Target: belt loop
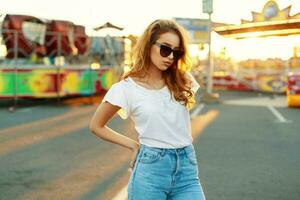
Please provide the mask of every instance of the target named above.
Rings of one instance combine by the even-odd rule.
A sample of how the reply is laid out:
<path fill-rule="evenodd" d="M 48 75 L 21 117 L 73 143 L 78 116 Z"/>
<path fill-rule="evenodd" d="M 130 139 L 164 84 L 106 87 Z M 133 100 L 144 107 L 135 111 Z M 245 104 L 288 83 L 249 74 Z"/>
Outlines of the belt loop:
<path fill-rule="evenodd" d="M 191 146 L 186 146 L 184 149 L 185 154 L 188 155 L 188 151 L 187 153 L 188 150 L 187 149 Z"/>
<path fill-rule="evenodd" d="M 178 172 L 180 167 L 180 158 L 178 154 L 179 154 L 175 149 L 176 161 L 176 169 L 174 174 L 175 176 Z"/>
<path fill-rule="evenodd" d="M 162 149 L 161 156 L 163 157 L 165 155 L 166 151 L 166 149 Z"/>
<path fill-rule="evenodd" d="M 143 151 L 145 147 L 143 144 L 141 144 L 139 150 L 136 160 L 137 158 L 139 161 L 143 153 Z"/>

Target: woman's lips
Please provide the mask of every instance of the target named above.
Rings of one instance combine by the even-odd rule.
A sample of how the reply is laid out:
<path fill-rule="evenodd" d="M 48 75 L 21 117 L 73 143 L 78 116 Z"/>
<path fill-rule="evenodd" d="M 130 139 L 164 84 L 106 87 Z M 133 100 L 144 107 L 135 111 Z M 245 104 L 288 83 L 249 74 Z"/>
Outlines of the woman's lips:
<path fill-rule="evenodd" d="M 172 62 L 163 62 L 164 65 L 168 66 L 168 67 L 172 65 Z"/>

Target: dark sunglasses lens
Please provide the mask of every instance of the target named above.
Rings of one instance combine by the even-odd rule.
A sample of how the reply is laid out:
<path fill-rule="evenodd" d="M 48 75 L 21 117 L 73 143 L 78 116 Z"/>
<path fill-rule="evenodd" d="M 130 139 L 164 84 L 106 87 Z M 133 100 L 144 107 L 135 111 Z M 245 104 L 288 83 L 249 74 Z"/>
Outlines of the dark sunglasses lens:
<path fill-rule="evenodd" d="M 160 53 L 162 57 L 167 57 L 172 53 L 172 49 L 169 47 L 165 45 L 161 45 L 160 48 Z"/>
<path fill-rule="evenodd" d="M 183 51 L 179 50 L 174 50 L 173 53 L 173 55 L 176 60 L 180 59 L 183 55 Z"/>

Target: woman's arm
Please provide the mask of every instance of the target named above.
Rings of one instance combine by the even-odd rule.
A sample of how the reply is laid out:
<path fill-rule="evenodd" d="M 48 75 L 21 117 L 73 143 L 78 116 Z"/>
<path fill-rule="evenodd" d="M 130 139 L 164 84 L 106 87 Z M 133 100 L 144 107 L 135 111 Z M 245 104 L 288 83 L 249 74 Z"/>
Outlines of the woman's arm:
<path fill-rule="evenodd" d="M 111 142 L 125 147 L 130 149 L 132 151 L 131 160 L 129 166 L 129 170 L 132 171 L 139 149 L 140 146 L 139 143 L 127 137 L 122 135 L 111 129 L 106 126 L 106 124 L 115 114 L 120 108 L 120 107 L 111 104 L 107 102 L 102 102 L 96 111 L 90 123 L 90 130 L 97 136 L 109 142 Z"/>
<path fill-rule="evenodd" d="M 107 102 L 102 102 L 96 111 L 90 122 L 90 130 L 97 136 L 104 140 L 123 146 L 132 150 L 135 150 L 139 148 L 139 143 L 127 137 L 122 135 L 111 129 L 106 126 L 107 122 L 111 119 L 120 108 L 120 107 L 111 104 Z"/>

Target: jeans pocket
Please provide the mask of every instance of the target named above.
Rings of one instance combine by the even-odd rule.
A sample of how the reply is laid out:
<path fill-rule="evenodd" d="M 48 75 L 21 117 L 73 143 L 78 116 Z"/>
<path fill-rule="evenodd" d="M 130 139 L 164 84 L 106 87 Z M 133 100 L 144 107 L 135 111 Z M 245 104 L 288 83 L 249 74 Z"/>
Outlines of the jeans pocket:
<path fill-rule="evenodd" d="M 194 165 L 197 165 L 197 160 L 196 156 L 195 151 L 189 151 L 187 152 L 186 153 L 187 157 L 190 163 Z"/>
<path fill-rule="evenodd" d="M 148 164 L 153 163 L 160 159 L 161 155 L 159 152 L 153 151 L 150 149 L 146 149 L 142 152 L 142 156 L 141 154 L 139 161 L 142 163 Z"/>

